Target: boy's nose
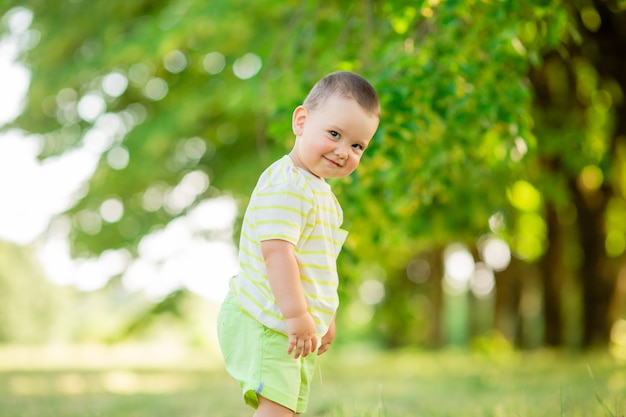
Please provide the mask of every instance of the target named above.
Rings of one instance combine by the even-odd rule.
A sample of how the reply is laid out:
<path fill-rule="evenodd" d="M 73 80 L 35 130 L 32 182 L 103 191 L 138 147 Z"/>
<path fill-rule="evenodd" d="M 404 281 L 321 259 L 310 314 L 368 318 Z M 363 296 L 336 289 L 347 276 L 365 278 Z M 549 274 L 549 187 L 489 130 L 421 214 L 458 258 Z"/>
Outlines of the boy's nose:
<path fill-rule="evenodd" d="M 335 149 L 335 154 L 342 159 L 348 158 L 347 157 L 348 153 L 348 147 L 345 145 L 338 145 Z"/>

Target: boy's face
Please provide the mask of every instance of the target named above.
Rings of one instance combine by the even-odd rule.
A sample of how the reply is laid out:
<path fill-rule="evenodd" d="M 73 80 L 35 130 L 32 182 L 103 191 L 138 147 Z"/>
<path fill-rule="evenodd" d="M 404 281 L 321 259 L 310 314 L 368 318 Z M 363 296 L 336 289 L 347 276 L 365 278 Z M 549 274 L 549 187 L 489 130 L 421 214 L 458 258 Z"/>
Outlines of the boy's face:
<path fill-rule="evenodd" d="M 300 106 L 295 109 L 292 123 L 296 141 L 295 145 L 290 155 L 296 165 L 321 178 L 335 178 L 344 177 L 352 173 L 357 167 L 364 152 L 378 127 L 379 118 L 366 113 L 355 100 L 332 95 L 316 109 L 312 111 Z"/>

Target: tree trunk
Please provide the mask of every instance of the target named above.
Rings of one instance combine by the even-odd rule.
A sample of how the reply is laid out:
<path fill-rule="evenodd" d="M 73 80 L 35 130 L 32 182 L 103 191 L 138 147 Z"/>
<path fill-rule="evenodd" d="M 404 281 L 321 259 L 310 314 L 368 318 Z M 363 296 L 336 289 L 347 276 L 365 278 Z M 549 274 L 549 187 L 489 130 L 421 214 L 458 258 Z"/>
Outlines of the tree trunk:
<path fill-rule="evenodd" d="M 615 115 L 614 130 L 609 124 L 606 128 L 608 137 L 607 150 L 600 161 L 590 160 L 586 163 L 599 165 L 605 175 L 603 185 L 598 189 L 591 190 L 579 186 L 578 177 L 581 166 L 573 167 L 570 161 L 562 160 L 562 155 L 553 153 L 548 147 L 544 156 L 551 159 L 557 169 L 566 179 L 571 197 L 577 210 L 577 224 L 579 244 L 582 251 L 579 274 L 583 295 L 583 346 L 588 347 L 608 342 L 612 321 L 610 305 L 616 285 L 617 272 L 613 271 L 604 249 L 606 235 L 605 214 L 608 203 L 619 185 L 609 182 L 616 178 L 614 170 L 619 162 L 617 155 L 618 143 L 626 138 L 626 101 L 622 99 L 613 100 L 608 111 Z M 552 96 L 547 81 L 548 64 L 530 74 L 534 89 L 539 114 L 543 116 L 543 121 L 548 132 L 557 132 L 565 127 L 587 129 L 585 116 L 593 104 L 574 93 L 580 89 L 580 80 L 576 73 L 575 61 L 588 61 L 599 74 L 597 89 L 606 92 L 620 90 L 626 92 L 626 61 L 623 54 L 626 49 L 626 12 L 611 8 L 611 2 L 597 0 L 592 3 L 598 14 L 600 25 L 587 31 L 582 21 L 577 25 L 581 30 L 582 40 L 580 44 L 569 43 L 567 53 L 546 57 L 546 63 L 550 60 L 561 61 L 568 78 L 569 96 Z M 544 259 L 544 272 L 546 343 L 552 345 L 556 343 L 556 312 L 552 301 L 559 274 L 554 255 L 550 254 L 555 248 L 549 248 Z M 549 244 L 553 246 L 551 230 L 549 230 Z M 550 229 L 551 221 L 548 214 L 547 222 Z M 608 85 L 615 85 L 612 91 Z M 541 117 L 537 117 L 539 125 Z"/>
<path fill-rule="evenodd" d="M 604 217 L 608 203 L 613 195 L 613 184 L 609 184 L 607 178 L 601 189 L 590 195 L 582 192 L 573 181 L 570 185 L 578 211 L 578 224 L 584 256 L 584 261 L 581 270 L 583 286 L 584 308 L 584 332 L 583 343 L 587 347 L 597 344 L 606 344 L 609 340 L 613 319 L 610 305 L 617 283 L 617 271 L 612 268 L 603 248 L 606 236 Z M 585 51 L 595 66 L 602 80 L 609 80 L 618 84 L 622 92 L 626 92 L 626 61 L 623 54 L 626 49 L 626 12 L 611 8 L 610 2 L 595 1 L 594 5 L 600 17 L 601 25 L 596 31 L 587 31 L 583 35 L 592 41 Z M 623 116 L 626 112 L 626 104 L 623 99 L 615 102 L 612 111 L 616 114 L 615 127 L 610 140 L 607 159 L 614 169 L 620 169 L 616 166 L 618 159 L 616 155 L 619 141 L 624 142 L 626 137 L 626 121 Z"/>
<path fill-rule="evenodd" d="M 548 203 L 546 209 L 547 236 L 548 246 L 540 264 L 543 288 L 544 310 L 544 343 L 549 346 L 556 347 L 562 344 L 563 327 L 561 294 L 562 290 L 562 267 L 561 263 L 562 249 L 560 228 L 556 211 L 554 204 Z"/>
<path fill-rule="evenodd" d="M 604 215 L 609 198 L 610 191 L 605 187 L 590 193 L 584 193 L 573 180 L 570 187 L 577 210 L 577 222 L 583 256 L 580 272 L 583 294 L 583 346 L 587 348 L 597 345 L 606 345 L 610 336 L 611 321 L 610 316 L 610 302 L 615 288 L 616 276 L 605 269 L 606 257 L 604 248 L 605 234 Z"/>

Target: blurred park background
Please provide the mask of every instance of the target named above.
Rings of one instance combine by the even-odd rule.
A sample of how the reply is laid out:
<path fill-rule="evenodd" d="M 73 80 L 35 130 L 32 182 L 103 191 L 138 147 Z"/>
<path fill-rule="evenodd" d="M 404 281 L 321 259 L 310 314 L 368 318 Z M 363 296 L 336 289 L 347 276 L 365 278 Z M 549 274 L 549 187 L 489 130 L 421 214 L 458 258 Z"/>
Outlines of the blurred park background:
<path fill-rule="evenodd" d="M 340 1 L 58 0 L 2 0 L 0 8 L 0 369 L 16 371 L 65 367 L 107 368 L 118 366 L 212 369 L 222 366 L 214 330 L 215 315 L 236 266 L 239 221 L 260 171 L 292 147 L 291 113 L 317 79 L 334 70 L 352 70 L 366 77 L 377 89 L 383 106 L 381 125 L 356 174 L 331 183 L 344 209 L 345 227 L 351 232 L 340 257 L 341 297 L 337 351 L 355 343 L 381 352 L 414 349 L 433 353 L 459 350 L 496 357 L 544 351 L 606 354 L 613 366 L 624 366 L 626 352 L 626 0 L 436 0 Z M 18 380 L 5 385 L 16 392 L 38 386 Z M 613 392 L 626 390 L 625 370 L 613 382 Z M 115 374 L 111 386 L 142 382 Z M 64 383 L 69 387 L 82 386 L 70 377 Z"/>

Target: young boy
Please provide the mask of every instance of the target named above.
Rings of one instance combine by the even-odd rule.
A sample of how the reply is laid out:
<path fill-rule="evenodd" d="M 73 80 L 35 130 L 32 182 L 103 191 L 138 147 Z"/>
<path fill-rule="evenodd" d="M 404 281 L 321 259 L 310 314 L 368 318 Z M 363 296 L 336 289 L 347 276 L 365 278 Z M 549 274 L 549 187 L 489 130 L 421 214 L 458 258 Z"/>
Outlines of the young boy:
<path fill-rule="evenodd" d="M 239 251 L 240 272 L 231 280 L 229 293 L 219 313 L 218 334 L 227 370 L 241 385 L 245 402 L 256 410 L 254 417 L 292 417 L 306 411 L 311 383 L 317 356 L 327 351 L 335 336 L 335 315 L 338 305 L 336 260 L 347 235 L 340 227 L 343 219 L 341 208 L 325 179 L 348 176 L 356 169 L 364 152 L 378 127 L 380 106 L 376 92 L 364 78 L 351 72 L 335 72 L 326 76 L 315 85 L 303 103 L 295 109 L 292 118 L 292 128 L 296 138 L 293 149 L 263 172 L 253 192 L 243 220 Z"/>

